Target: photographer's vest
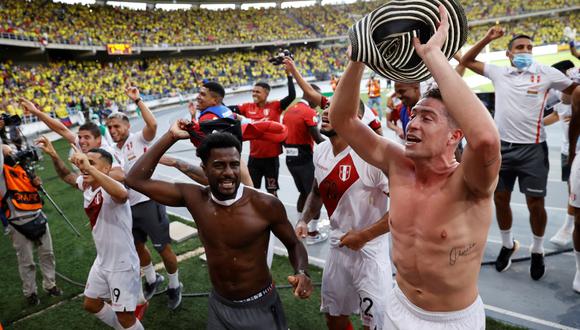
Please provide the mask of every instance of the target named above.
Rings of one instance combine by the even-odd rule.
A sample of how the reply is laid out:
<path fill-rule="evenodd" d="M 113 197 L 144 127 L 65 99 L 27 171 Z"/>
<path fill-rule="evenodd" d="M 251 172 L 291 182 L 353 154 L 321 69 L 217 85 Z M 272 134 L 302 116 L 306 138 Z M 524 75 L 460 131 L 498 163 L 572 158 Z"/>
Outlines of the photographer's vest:
<path fill-rule="evenodd" d="M 6 193 L 0 204 L 1 206 L 2 214 L 8 219 L 12 218 L 11 210 L 12 208 L 25 213 L 39 211 L 42 207 L 42 200 L 36 187 L 34 187 L 26 171 L 19 165 L 11 166 L 4 164 L 3 168 L 6 187 Z"/>

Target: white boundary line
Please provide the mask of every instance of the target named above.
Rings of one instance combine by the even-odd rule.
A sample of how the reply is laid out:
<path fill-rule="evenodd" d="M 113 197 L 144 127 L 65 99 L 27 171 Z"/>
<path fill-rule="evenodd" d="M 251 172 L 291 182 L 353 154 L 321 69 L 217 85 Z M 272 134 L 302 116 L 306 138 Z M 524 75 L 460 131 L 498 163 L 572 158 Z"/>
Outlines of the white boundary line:
<path fill-rule="evenodd" d="M 484 305 L 485 309 L 491 311 L 508 316 L 519 319 L 545 326 L 557 329 L 570 330 L 575 330 L 578 328 L 574 328 L 563 325 L 549 321 L 533 317 L 528 315 L 515 312 L 511 311 L 501 308 L 489 305 Z"/>

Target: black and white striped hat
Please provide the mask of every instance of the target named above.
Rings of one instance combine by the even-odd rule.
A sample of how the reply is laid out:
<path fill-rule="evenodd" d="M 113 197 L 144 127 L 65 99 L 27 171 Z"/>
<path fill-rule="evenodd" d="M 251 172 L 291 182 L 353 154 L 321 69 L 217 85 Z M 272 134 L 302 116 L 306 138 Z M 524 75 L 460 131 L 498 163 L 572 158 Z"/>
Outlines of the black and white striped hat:
<path fill-rule="evenodd" d="M 368 14 L 349 29 L 349 36 L 352 47 L 352 60 L 363 62 L 379 75 L 392 80 L 402 82 L 414 82 L 423 81 L 432 77 L 421 59 L 416 53 L 412 43 L 412 38 L 416 36 L 425 44 L 435 32 L 439 22 L 439 5 L 443 4 L 448 12 L 449 20 L 449 30 L 447 39 L 442 49 L 445 56 L 449 59 L 462 47 L 466 40 L 468 31 L 467 20 L 463 9 L 457 0 L 391 0 L 384 5 Z"/>

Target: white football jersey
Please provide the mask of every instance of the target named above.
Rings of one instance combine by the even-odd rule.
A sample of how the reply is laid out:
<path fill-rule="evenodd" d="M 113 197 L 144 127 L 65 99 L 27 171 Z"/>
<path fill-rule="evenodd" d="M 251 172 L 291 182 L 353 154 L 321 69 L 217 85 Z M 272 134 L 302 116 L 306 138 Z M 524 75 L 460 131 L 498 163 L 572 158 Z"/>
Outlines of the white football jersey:
<path fill-rule="evenodd" d="M 94 190 L 91 187 L 83 188 L 83 183 L 82 176 L 78 176 L 77 181 L 79 189 L 83 190 L 84 204 L 85 211 L 89 219 L 92 230 L 92 234 L 97 252 L 97 256 L 95 262 L 101 269 L 108 271 L 122 271 L 132 269 L 138 269 L 139 265 L 139 259 L 133 242 L 132 227 L 132 217 L 129 202 L 121 203 L 115 202 L 107 192 L 101 187 Z"/>
<path fill-rule="evenodd" d="M 349 147 L 334 157 L 331 142 L 327 140 L 318 145 L 314 151 L 315 177 L 317 181 L 322 200 L 330 218 L 331 232 L 331 246 L 337 246 L 341 237 L 352 229 L 359 230 L 367 227 L 377 222 L 388 210 L 388 179 L 381 170 L 365 162 Z M 385 251 L 376 251 L 385 248 L 386 235 L 382 235 L 366 244 L 363 249 L 374 254 Z"/>
<path fill-rule="evenodd" d="M 137 133 L 130 133 L 121 149 L 115 144 L 115 149 L 122 159 L 123 167 L 125 174 L 127 174 L 136 162 L 147 150 L 151 143 L 151 141 L 146 141 L 141 131 Z M 135 205 L 142 202 L 148 201 L 150 198 L 143 194 L 129 188 L 129 202 L 131 206 Z"/>

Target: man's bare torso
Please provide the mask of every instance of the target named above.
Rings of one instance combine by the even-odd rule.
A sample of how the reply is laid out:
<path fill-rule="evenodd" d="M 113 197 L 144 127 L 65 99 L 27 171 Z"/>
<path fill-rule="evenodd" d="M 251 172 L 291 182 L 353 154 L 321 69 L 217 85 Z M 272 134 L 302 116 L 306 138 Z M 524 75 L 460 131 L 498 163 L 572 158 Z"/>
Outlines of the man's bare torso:
<path fill-rule="evenodd" d="M 400 165 L 390 171 L 391 204 L 390 213 L 390 229 L 393 239 L 393 260 L 397 270 L 397 283 L 409 300 L 419 307 L 429 311 L 457 311 L 470 306 L 475 300 L 478 294 L 477 283 L 481 262 L 492 217 L 492 198 L 477 199 L 468 191 L 464 183 L 463 172 L 458 168 L 428 185 L 422 185 L 416 180 L 414 166 L 407 161 L 405 166 Z"/>
<path fill-rule="evenodd" d="M 246 298 L 256 293 L 270 284 L 271 276 L 266 261 L 266 257 L 270 231 L 270 221 L 268 212 L 271 206 L 268 195 L 246 188 L 240 200 L 230 206 L 220 205 L 212 201 L 209 192 L 209 188 L 189 189 L 190 193 L 186 197 L 186 205 L 195 220 L 200 237 L 205 249 L 211 281 L 216 291 L 226 298 L 234 300 Z"/>

